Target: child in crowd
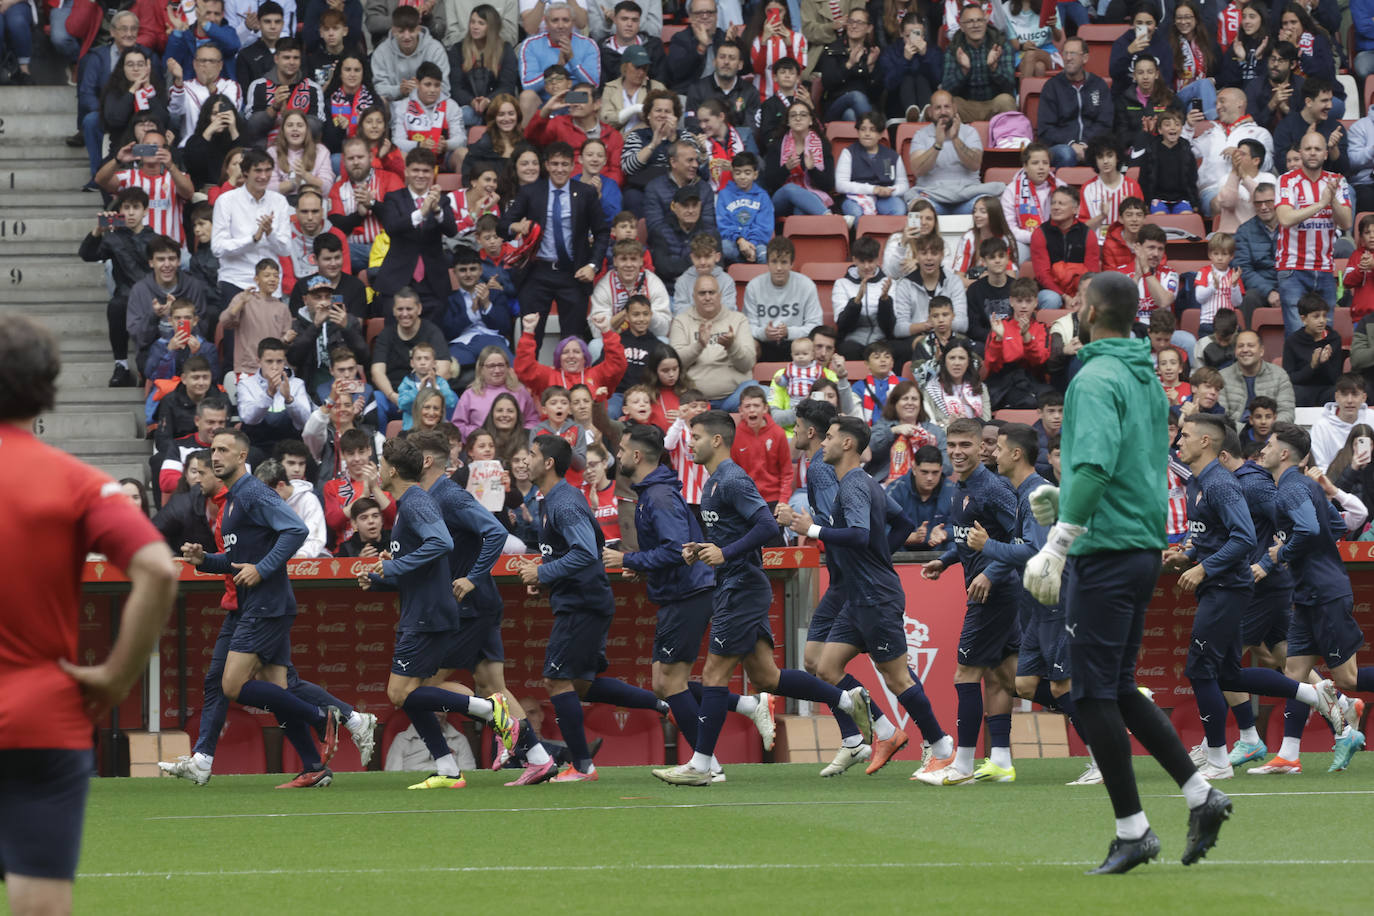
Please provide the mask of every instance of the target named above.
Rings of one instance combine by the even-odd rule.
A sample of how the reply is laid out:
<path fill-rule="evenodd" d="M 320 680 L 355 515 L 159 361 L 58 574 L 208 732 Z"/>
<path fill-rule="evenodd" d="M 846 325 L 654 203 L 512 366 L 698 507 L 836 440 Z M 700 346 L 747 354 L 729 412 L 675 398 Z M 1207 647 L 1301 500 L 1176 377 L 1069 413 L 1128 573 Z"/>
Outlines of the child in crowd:
<path fill-rule="evenodd" d="M 863 357 L 869 374 L 862 380 L 853 382 L 852 386 L 856 396 L 862 402 L 863 419 L 871 425 L 875 414 L 880 412 L 892 388 L 900 382 L 900 378 L 893 373 L 894 358 L 890 347 L 885 340 L 877 340 L 864 347 Z M 933 299 L 929 310 L 934 313 L 935 307 Z M 936 297 L 943 299 L 948 303 L 948 297 Z M 952 328 L 952 304 L 950 310 Z"/>
<path fill-rule="evenodd" d="M 993 320 L 986 346 L 987 388 L 991 396 L 993 409 L 1032 409 L 1036 407 L 1038 395 L 1049 388 L 1045 375 L 1045 366 L 1049 358 L 1049 331 L 1046 325 L 1036 319 L 1038 287 L 1036 281 L 1029 277 L 1022 277 L 1012 282 L 1010 290 L 1011 318 Z"/>
<path fill-rule="evenodd" d="M 519 245 L 512 242 L 508 242 L 500 237 L 498 218 L 490 213 L 477 218 L 472 235 L 477 243 L 483 266 L 482 281 L 486 282 L 493 277 L 497 278 L 510 303 L 515 306 L 517 292 L 507 264 Z"/>
<path fill-rule="evenodd" d="M 673 294 L 672 313 L 676 315 L 692 307 L 696 279 L 700 276 L 709 275 L 715 278 L 719 286 L 722 311 L 737 310 L 737 296 L 734 281 L 721 266 L 721 246 L 719 237 L 702 232 L 692 236 L 689 243 L 691 265 L 677 279 Z"/>
<path fill-rule="evenodd" d="M 625 396 L 623 417 L 626 423 L 633 423 L 657 425 L 662 429 L 666 427 L 655 419 L 654 390 L 646 384 L 633 385 L 627 392 Z"/>
<path fill-rule="evenodd" d="M 644 244 L 638 235 L 639 229 L 638 225 L 640 216 L 631 211 L 625 210 L 618 213 L 611 222 L 611 230 L 610 243 L 613 247 L 618 241 L 631 240 Z M 643 253 L 643 269 L 650 271 L 654 270 L 653 260 L 649 250 L 646 246 Z"/>
<path fill-rule="evenodd" d="M 1057 439 L 1062 428 L 1064 409 L 1064 394 L 1057 390 L 1051 389 L 1041 393 L 1037 400 L 1039 418 L 1032 426 L 1038 437 L 1040 449 L 1035 465 L 1037 471 L 1048 480 L 1050 468 L 1049 463 L 1049 444 L 1052 439 Z"/>
<path fill-rule="evenodd" d="M 1345 360 L 1345 351 L 1339 334 L 1327 326 L 1330 305 L 1317 293 L 1305 293 L 1298 299 L 1298 310 L 1302 327 L 1286 336 L 1283 349 L 1283 367 L 1292 383 L 1296 407 L 1321 407 L 1333 400 L 1335 383 L 1342 373 Z"/>
<path fill-rule="evenodd" d="M 773 421 L 783 428 L 790 438 L 795 421 L 795 404 L 809 396 L 813 386 L 824 370 L 814 356 L 814 344 L 808 336 L 793 339 L 790 344 L 792 361 L 774 375 L 767 399 Z"/>
<path fill-rule="evenodd" d="M 716 200 L 716 214 L 723 255 L 728 262 L 765 263 L 767 243 L 773 235 L 774 213 L 770 195 L 757 182 L 759 171 L 759 161 L 756 155 L 747 151 L 736 154 L 731 161 L 732 178 L 718 194 Z"/>
<path fill-rule="evenodd" d="M 1004 238 L 993 237 L 982 241 L 979 247 L 979 255 L 985 270 L 983 275 L 968 286 L 966 293 L 968 328 L 968 337 L 978 341 L 978 351 L 981 356 L 983 343 L 990 332 L 992 320 L 1010 317 L 1011 311 L 1009 292 L 1013 274 L 1010 261 L 1010 247 Z"/>
<path fill-rule="evenodd" d="M 616 547 L 621 538 L 620 525 L 620 507 L 621 499 L 616 496 L 616 483 L 611 473 L 611 457 L 605 446 L 598 444 L 588 446 L 583 483 L 581 489 L 600 527 L 607 546 Z"/>
<path fill-rule="evenodd" d="M 1276 400 L 1267 396 L 1255 396 L 1246 406 L 1247 413 L 1246 422 L 1241 434 L 1242 442 L 1262 445 L 1267 442 L 1277 421 L 1278 405 Z"/>
<path fill-rule="evenodd" d="M 511 479 L 511 485 L 508 490 L 502 520 L 509 532 L 529 547 L 538 544 L 538 510 L 537 505 L 538 491 L 531 479 L 529 448 L 521 447 L 505 463 Z"/>
<path fill-rule="evenodd" d="M 414 421 L 412 409 L 420 392 L 426 389 L 436 389 L 442 398 L 444 406 L 443 417 L 450 416 L 457 405 L 457 397 L 446 380 L 437 373 L 435 352 L 433 346 L 423 341 L 412 346 L 410 356 L 411 372 L 404 378 L 398 391 L 397 406 L 402 415 L 403 431 L 413 429 Z"/>
<path fill-rule="evenodd" d="M 1200 310 L 1198 335 L 1207 335 L 1213 332 L 1217 313 L 1222 310 L 1233 310 L 1239 307 L 1244 297 L 1244 286 L 1239 269 L 1232 266 L 1236 246 L 1233 234 L 1218 231 L 1208 239 L 1208 258 L 1210 263 L 1197 272 L 1194 291 Z"/>
<path fill-rule="evenodd" d="M 917 341 L 912 354 L 912 375 L 921 387 L 937 375 L 945 352 L 952 347 L 961 346 L 980 355 L 984 347 L 981 343 L 975 346 L 970 338 L 953 330 L 954 310 L 952 301 L 947 296 L 934 296 L 928 306 L 928 320 L 931 324 L 931 329 Z M 1010 300 L 1008 299 L 1007 316 L 1010 316 Z"/>
<path fill-rule="evenodd" d="M 682 379 L 682 362 L 676 350 L 671 345 L 660 343 L 651 353 L 641 377 L 642 383 L 650 392 L 653 400 L 651 422 L 666 430 L 679 416 L 680 408 L 679 386 Z"/>
<path fill-rule="evenodd" d="M 109 336 L 115 367 L 110 383 L 111 387 L 134 385 L 134 378 L 128 367 L 129 335 L 127 328 L 128 297 L 133 286 L 150 272 L 150 263 L 146 244 L 156 234 L 145 223 L 149 200 L 146 190 L 136 187 L 126 187 L 116 194 L 111 210 L 99 213 L 97 227 L 82 240 L 79 250 L 82 259 L 89 262 L 109 261 L 113 291 L 107 306 Z"/>
<path fill-rule="evenodd" d="M 1186 352 L 1171 342 L 1177 324 L 1171 311 L 1158 309 L 1150 313 L 1147 331 L 1151 346 L 1152 360 L 1156 360 L 1159 354 L 1167 350 L 1173 350 L 1178 354 L 1180 363 L 1180 377 L 1188 377 L 1190 365 Z"/>
<path fill-rule="evenodd" d="M 159 338 L 151 345 L 145 366 L 141 367 L 146 380 L 172 379 L 182 374 L 182 367 L 191 356 L 199 355 L 205 358 L 211 367 L 212 378 L 220 379 L 219 355 L 212 343 L 198 334 L 196 327 L 196 305 L 188 299 L 176 299 L 172 304 L 168 318 L 159 321 Z"/>
<path fill-rule="evenodd" d="M 495 163 L 490 162 L 480 162 L 470 170 L 467 187 L 453 190 L 448 195 L 457 226 L 459 240 L 473 236 L 477 222 L 484 215 L 500 216 L 499 177 Z"/>
<path fill-rule="evenodd" d="M 190 214 L 193 230 L 193 242 L 187 272 L 201 281 L 206 287 L 206 308 L 208 313 L 217 316 L 224 304 L 219 299 L 218 283 L 219 260 L 212 250 L 211 241 L 213 230 L 213 206 L 203 201 L 192 208 Z"/>
<path fill-rule="evenodd" d="M 1191 395 L 1191 385 L 1181 380 L 1182 370 L 1182 362 L 1179 353 L 1172 347 L 1156 353 L 1156 371 L 1171 406 L 1176 408 Z"/>
<path fill-rule="evenodd" d="M 257 347 L 262 339 L 270 337 L 277 338 L 288 344 L 295 338 L 291 328 L 292 321 L 287 304 L 273 295 L 280 285 L 281 270 L 277 260 L 265 257 L 255 265 L 254 286 L 239 293 L 230 302 L 221 317 L 220 323 L 225 329 L 235 331 L 233 370 L 242 376 L 258 370 Z"/>
<path fill-rule="evenodd" d="M 699 514 L 702 494 L 708 474 L 704 465 L 697 464 L 694 460 L 691 445 L 690 422 L 692 418 L 711 409 L 709 402 L 699 390 L 689 388 L 681 392 L 681 404 L 678 418 L 672 422 L 665 437 L 665 447 L 669 454 L 671 466 L 682 482 L 682 494 L 689 507 Z"/>
<path fill-rule="evenodd" d="M 1192 394 L 1180 404 L 1177 413 L 1184 419 L 1198 412 L 1221 416 L 1225 417 L 1225 408 L 1218 403 L 1220 394 L 1225 385 L 1224 380 L 1219 371 L 1204 366 L 1193 370 L 1189 379 Z"/>
<path fill-rule="evenodd" d="M 542 420 L 528 433 L 531 445 L 539 435 L 552 434 L 564 439 L 573 449 L 573 470 L 569 471 L 568 478 L 571 482 L 576 471 L 577 485 L 581 483 L 581 469 L 585 467 L 586 441 L 581 429 L 571 415 L 571 402 L 569 390 L 559 385 L 550 385 L 543 390 L 540 397 Z"/>
<path fill-rule="evenodd" d="M 354 501 L 366 497 L 374 500 L 381 508 L 386 526 L 394 525 L 397 506 L 381 484 L 373 434 L 356 427 L 345 431 L 338 439 L 337 447 L 342 457 L 343 474 L 325 482 L 322 489 L 322 501 L 331 544 L 337 544 L 349 539 L 353 533 L 353 526 L 347 510 Z"/>
<path fill-rule="evenodd" d="M 1220 370 L 1235 362 L 1235 340 L 1239 325 L 1236 311 L 1232 309 L 1220 309 L 1215 313 L 1211 334 L 1200 338 L 1194 352 L 1196 364 Z"/>
<path fill-rule="evenodd" d="M 1078 218 L 1097 234 L 1099 244 L 1105 242 L 1109 228 L 1118 222 L 1120 203 L 1129 197 L 1143 198 L 1142 189 L 1136 181 L 1126 176 L 1121 167 L 1120 151 L 1111 137 L 1101 137 L 1089 144 L 1086 158 L 1098 175 L 1082 187 Z"/>
<path fill-rule="evenodd" d="M 636 294 L 630 296 L 626 301 L 624 310 L 611 322 L 613 328 L 619 324 L 621 343 L 624 349 L 627 368 L 615 392 L 608 401 L 608 414 L 611 419 L 620 419 L 624 394 L 632 385 L 645 378 L 650 357 L 658 348 L 666 346 L 652 330 L 653 313 L 649 299 L 645 295 Z"/>
<path fill-rule="evenodd" d="M 381 509 L 376 500 L 369 497 L 363 497 L 354 500 L 348 509 L 348 515 L 352 522 L 353 533 L 339 545 L 335 552 L 337 556 L 346 557 L 377 558 L 384 551 L 389 550 L 391 531 L 386 526 Z"/>
<path fill-rule="evenodd" d="M 1374 214 L 1367 214 L 1360 218 L 1358 237 L 1360 244 L 1358 249 L 1350 255 L 1342 275 L 1342 281 L 1345 289 L 1354 291 L 1350 307 L 1352 321 L 1358 323 L 1363 317 L 1374 312 Z"/>
<path fill-rule="evenodd" d="M 771 138 L 777 135 L 786 120 L 787 113 L 794 98 L 807 91 L 801 86 L 801 63 L 796 59 L 788 55 L 777 60 L 771 67 L 774 91 L 763 103 L 759 110 L 757 138 Z"/>
<path fill-rule="evenodd" d="M 1120 203 L 1117 222 L 1109 228 L 1101 252 L 1101 268 L 1105 270 L 1128 273 L 1134 270 L 1136 265 L 1134 247 L 1139 244 L 1138 234 L 1145 223 L 1148 210 L 1143 198 L 1129 197 Z"/>
<path fill-rule="evenodd" d="M 568 390 L 571 417 L 581 431 L 582 439 L 586 445 L 605 442 L 606 438 L 602 427 L 606 424 L 597 422 L 595 401 L 588 386 L 584 384 L 572 385 Z"/>
<path fill-rule="evenodd" d="M 666 339 L 672 318 L 669 293 L 660 278 L 643 266 L 643 245 L 636 239 L 625 239 L 612 243 L 611 252 L 612 269 L 604 273 L 593 288 L 589 304 L 589 319 L 595 327 L 597 316 L 604 316 L 609 322 L 612 329 L 619 331 L 625 327 L 628 320 L 627 312 L 629 300 L 634 296 L 645 299 L 650 309 L 650 318 L 646 330 L 656 337 Z M 628 343 L 622 339 L 622 344 L 628 347 Z M 600 345 L 596 343 L 598 354 Z"/>
<path fill-rule="evenodd" d="M 1176 214 L 1200 212 L 1201 207 L 1197 181 L 1197 163 L 1190 144 L 1181 140 L 1184 121 L 1182 113 L 1176 109 L 1169 109 L 1158 116 L 1157 134 L 1150 138 L 1146 154 L 1141 161 L 1140 184 L 1144 198 L 1150 202 L 1150 212 Z"/>

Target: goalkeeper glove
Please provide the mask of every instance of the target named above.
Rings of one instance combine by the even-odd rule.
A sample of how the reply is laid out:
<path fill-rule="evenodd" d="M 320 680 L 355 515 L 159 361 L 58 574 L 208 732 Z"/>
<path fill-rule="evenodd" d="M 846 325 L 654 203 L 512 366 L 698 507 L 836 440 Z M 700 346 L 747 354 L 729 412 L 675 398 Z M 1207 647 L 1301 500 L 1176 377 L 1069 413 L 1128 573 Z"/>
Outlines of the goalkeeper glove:
<path fill-rule="evenodd" d="M 1052 606 L 1059 603 L 1062 577 L 1069 550 L 1076 538 L 1084 532 L 1085 527 L 1059 522 L 1050 530 L 1045 546 L 1028 562 L 1023 575 L 1023 584 L 1034 599 L 1043 605 Z M 1048 488 L 1042 487 L 1037 489 L 1037 493 Z"/>
<path fill-rule="evenodd" d="M 1058 520 L 1059 502 L 1059 488 L 1050 484 L 1042 484 L 1032 491 L 1029 497 L 1029 503 L 1034 517 L 1037 523 L 1043 526 L 1053 525 Z"/>

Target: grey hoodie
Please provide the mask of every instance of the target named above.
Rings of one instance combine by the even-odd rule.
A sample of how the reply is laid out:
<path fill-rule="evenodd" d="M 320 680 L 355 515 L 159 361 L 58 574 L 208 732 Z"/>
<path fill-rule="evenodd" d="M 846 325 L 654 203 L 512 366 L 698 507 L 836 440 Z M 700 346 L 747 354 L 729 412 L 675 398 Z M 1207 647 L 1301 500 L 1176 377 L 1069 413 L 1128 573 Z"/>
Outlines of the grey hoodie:
<path fill-rule="evenodd" d="M 394 36 L 389 36 L 377 46 L 371 57 L 374 85 L 378 92 L 390 102 L 399 101 L 407 95 L 401 91 L 400 85 L 402 81 L 413 78 L 420 64 L 426 61 L 434 62 L 441 70 L 446 91 L 450 81 L 450 71 L 448 55 L 441 42 L 431 36 L 426 28 L 421 27 L 419 40 L 414 53 L 404 56 L 397 46 Z"/>

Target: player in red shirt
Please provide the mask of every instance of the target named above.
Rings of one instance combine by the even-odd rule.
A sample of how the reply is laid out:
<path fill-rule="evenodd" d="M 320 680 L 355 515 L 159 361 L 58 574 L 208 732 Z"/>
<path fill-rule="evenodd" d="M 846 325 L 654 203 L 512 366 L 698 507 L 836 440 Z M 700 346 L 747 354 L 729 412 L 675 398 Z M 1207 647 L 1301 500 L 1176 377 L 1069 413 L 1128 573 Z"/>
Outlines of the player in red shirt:
<path fill-rule="evenodd" d="M 0 497 L 7 509 L 5 526 L 0 526 L 0 557 L 5 558 L 7 599 L 0 606 L 0 873 L 6 882 L 10 909 L 17 913 L 70 913 L 92 755 L 92 724 L 125 697 L 142 672 L 175 600 L 178 571 L 160 534 L 110 477 L 37 440 L 31 430 L 38 415 L 52 408 L 60 366 L 57 343 L 47 331 L 23 316 L 0 318 L 0 478 Z M 88 552 L 104 553 L 133 583 L 110 656 L 100 665 L 78 667 L 68 661 L 77 657 L 81 565 Z"/>

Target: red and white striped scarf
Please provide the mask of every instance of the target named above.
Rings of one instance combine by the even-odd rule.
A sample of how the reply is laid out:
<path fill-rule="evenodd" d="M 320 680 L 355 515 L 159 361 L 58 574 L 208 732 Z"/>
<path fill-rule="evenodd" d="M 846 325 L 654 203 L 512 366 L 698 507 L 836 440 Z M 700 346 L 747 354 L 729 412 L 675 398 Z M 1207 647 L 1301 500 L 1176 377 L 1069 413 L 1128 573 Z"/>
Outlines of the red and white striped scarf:
<path fill-rule="evenodd" d="M 889 483 L 906 475 L 912 469 L 915 452 L 925 445 L 937 446 L 938 442 L 935 436 L 923 427 L 918 425 L 915 432 L 909 435 L 899 435 L 895 437 L 890 454 L 890 464 L 887 479 Z"/>
<path fill-rule="evenodd" d="M 1013 181 L 1013 192 L 1016 204 L 1016 217 L 1017 227 L 1031 231 L 1043 224 L 1045 220 L 1040 199 L 1034 184 L 1027 175 L 1023 168 L 1015 174 Z M 1052 174 L 1045 184 L 1053 188 L 1054 182 Z"/>
<path fill-rule="evenodd" d="M 950 418 L 982 417 L 982 399 L 980 390 L 966 382 L 956 384 L 952 392 L 946 392 L 937 376 L 927 383 L 926 392 L 939 412 Z"/>
<path fill-rule="evenodd" d="M 824 142 L 815 131 L 809 131 L 805 139 L 804 155 L 798 165 L 790 171 L 788 181 L 800 185 L 818 196 L 828 209 L 833 204 L 833 200 L 828 194 L 812 185 L 805 164 L 805 156 L 809 156 L 817 168 L 824 169 Z M 796 144 L 792 131 L 784 133 L 781 148 L 781 159 L 784 164 L 796 151 Z"/>
<path fill-rule="evenodd" d="M 636 279 L 633 287 L 626 287 L 622 282 L 617 271 L 613 269 L 608 272 L 610 290 L 612 301 L 612 317 L 624 310 L 629 297 L 636 294 L 648 296 L 645 278 L 645 273 L 642 269 Z"/>

